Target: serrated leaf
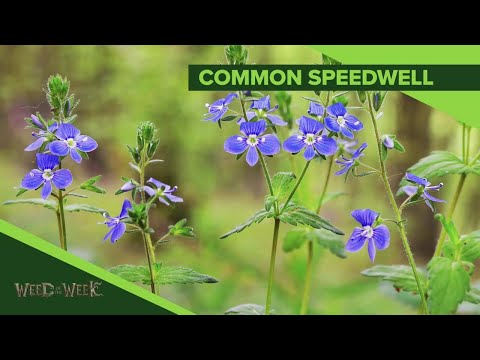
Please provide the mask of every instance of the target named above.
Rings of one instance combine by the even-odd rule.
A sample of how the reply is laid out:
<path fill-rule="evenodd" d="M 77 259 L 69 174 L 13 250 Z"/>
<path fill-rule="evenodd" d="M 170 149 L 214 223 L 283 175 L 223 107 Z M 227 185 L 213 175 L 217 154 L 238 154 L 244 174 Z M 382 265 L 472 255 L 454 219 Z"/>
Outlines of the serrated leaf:
<path fill-rule="evenodd" d="M 342 236 L 331 232 L 324 229 L 316 229 L 309 234 L 309 238 L 316 242 L 319 245 L 327 249 L 333 254 L 340 258 L 346 258 L 345 245 Z"/>
<path fill-rule="evenodd" d="M 56 211 L 57 209 L 57 204 L 55 201 L 51 200 L 45 200 L 41 198 L 34 198 L 30 199 L 26 199 L 8 200 L 2 203 L 2 205 L 24 204 L 28 204 L 41 205 L 47 209 Z"/>
<path fill-rule="evenodd" d="M 476 288 L 471 288 L 469 292 L 467 292 L 464 298 L 464 300 L 473 304 L 480 304 L 480 289 Z"/>
<path fill-rule="evenodd" d="M 28 191 L 28 189 L 22 188 L 21 187 L 15 196 L 17 197 Z"/>
<path fill-rule="evenodd" d="M 133 282 L 142 282 L 144 283 L 150 281 L 151 283 L 149 270 L 147 266 L 132 265 L 126 264 L 124 265 L 119 265 L 109 269 L 108 271 L 128 281 Z"/>
<path fill-rule="evenodd" d="M 236 306 L 229 309 L 225 311 L 224 315 L 265 315 L 265 307 L 261 305 L 253 304 L 242 304 L 237 306 Z M 270 314 L 274 313 L 270 310 Z"/>
<path fill-rule="evenodd" d="M 135 164 L 134 164 L 131 162 L 129 162 L 129 166 L 133 169 L 139 173 L 141 172 L 139 167 Z"/>
<path fill-rule="evenodd" d="M 262 222 L 265 218 L 274 216 L 274 213 L 271 211 L 267 211 L 263 209 L 256 213 L 246 221 L 220 237 L 220 239 L 223 239 L 235 233 L 238 233 L 242 231 L 253 224 Z"/>
<path fill-rule="evenodd" d="M 472 166 L 466 165 L 458 156 L 446 151 L 435 151 L 423 158 L 418 162 L 406 171 L 422 178 L 426 178 L 430 181 L 434 178 L 452 174 L 468 174 L 472 173 L 480 175 L 480 161 L 476 161 Z M 400 187 L 397 195 L 403 194 L 403 186 L 410 184 L 404 179 L 400 183 Z"/>
<path fill-rule="evenodd" d="M 227 116 L 226 116 L 220 119 L 220 121 L 222 121 L 226 122 L 235 120 L 238 116 L 236 115 L 229 115 Z"/>
<path fill-rule="evenodd" d="M 460 252 L 460 260 L 474 263 L 473 262 L 480 258 L 480 229 L 467 235 L 462 235 L 459 240 Z M 456 252 L 455 244 L 450 241 L 446 241 L 444 245 L 443 250 L 444 255 L 450 259 L 454 259 Z"/>
<path fill-rule="evenodd" d="M 365 270 L 360 273 L 363 275 L 369 277 L 376 277 L 382 280 L 392 282 L 394 287 L 398 290 L 402 290 L 407 292 L 418 293 L 417 284 L 412 271 L 411 267 L 404 265 L 393 265 L 389 266 L 385 265 L 377 265 Z M 425 272 L 419 269 L 418 273 L 421 284 L 425 287 L 426 280 L 426 276 Z"/>
<path fill-rule="evenodd" d="M 347 194 L 344 192 L 334 192 L 330 193 L 327 193 L 324 197 L 322 201 L 322 206 L 331 201 L 336 199 L 341 196 Z"/>
<path fill-rule="evenodd" d="M 282 249 L 286 252 L 290 252 L 297 249 L 301 247 L 307 242 L 309 230 L 304 228 L 296 228 L 288 231 L 284 239 Z"/>
<path fill-rule="evenodd" d="M 404 151 L 405 153 L 405 149 L 404 147 L 399 141 L 395 139 L 394 142 L 394 149 L 398 151 L 403 153 Z"/>
<path fill-rule="evenodd" d="M 470 277 L 467 271 L 464 267 L 462 263 L 445 257 L 435 257 L 428 263 L 428 278 L 429 282 L 428 297 L 428 302 L 431 314 L 451 314 L 456 312 L 458 306 L 463 300 L 470 288 Z"/>
<path fill-rule="evenodd" d="M 276 198 L 276 197 L 271 195 L 267 195 L 266 194 L 264 203 L 265 205 L 265 209 L 266 211 L 270 211 L 275 202 Z"/>
<path fill-rule="evenodd" d="M 327 220 L 323 218 L 317 214 L 305 208 L 305 207 L 294 204 L 289 204 L 279 217 L 280 220 L 295 226 L 299 224 L 307 225 L 318 229 L 323 228 L 332 232 L 341 235 L 345 234 L 340 230 L 334 226 Z"/>
<path fill-rule="evenodd" d="M 294 186 L 296 177 L 293 172 L 278 172 L 273 176 L 272 181 L 272 185 L 274 196 L 279 200 L 286 196 L 290 193 Z"/>
<path fill-rule="evenodd" d="M 181 284 L 204 283 L 217 283 L 218 280 L 208 275 L 202 274 L 195 271 L 191 269 L 179 266 L 161 266 L 156 272 L 155 283 L 162 285 L 167 284 Z"/>
<path fill-rule="evenodd" d="M 101 213 L 99 214 L 107 213 L 107 211 L 101 208 L 88 204 L 72 204 L 67 206 L 66 207 L 65 205 L 64 210 L 70 212 L 79 212 L 81 211 L 95 213 Z"/>
<path fill-rule="evenodd" d="M 68 193 L 68 196 L 72 196 L 82 198 L 88 198 L 88 196 L 82 194 L 76 193 Z"/>

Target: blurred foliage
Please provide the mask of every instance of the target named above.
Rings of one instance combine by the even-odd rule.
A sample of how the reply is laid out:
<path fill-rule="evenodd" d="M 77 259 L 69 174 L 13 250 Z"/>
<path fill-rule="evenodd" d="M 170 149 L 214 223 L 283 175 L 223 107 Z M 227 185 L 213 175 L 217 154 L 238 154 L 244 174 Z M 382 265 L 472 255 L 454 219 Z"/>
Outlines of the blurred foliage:
<path fill-rule="evenodd" d="M 157 257 L 164 265 L 186 265 L 216 278 L 221 282 L 209 285 L 165 285 L 161 292 L 163 296 L 198 313 L 220 314 L 239 303 L 264 304 L 272 226 L 268 221 L 223 240 L 218 237 L 263 206 L 265 187 L 259 165 L 252 168 L 223 151 L 224 140 L 238 131 L 234 123 L 228 123 L 220 130 L 215 124 L 202 122 L 205 106 L 226 94 L 210 92 L 188 92 L 187 87 L 187 67 L 189 63 L 216 64 L 225 62 L 224 48 L 219 46 L 0 46 L 0 112 L 2 124 L 0 135 L 0 167 L 4 176 L 0 190 L 0 202 L 12 198 L 21 178 L 32 166 L 35 156 L 22 150 L 32 141 L 22 119 L 37 111 L 48 117 L 50 110 L 42 91 L 50 74 L 58 73 L 69 78 L 72 90 L 79 100 L 76 125 L 97 140 L 99 147 L 81 166 L 71 166 L 75 179 L 84 179 L 99 174 L 104 174 L 98 185 L 107 190 L 107 195 L 92 194 L 89 202 L 117 214 L 124 197 L 112 195 L 123 183 L 121 176 L 132 176 L 126 144 L 136 144 L 136 126 L 142 121 L 153 121 L 159 130 L 159 157 L 166 161 L 150 167 L 147 175 L 179 187 L 178 194 L 186 201 L 174 208 L 157 207 L 152 217 L 152 226 L 160 237 L 176 219 L 188 218 L 198 238 L 176 238 L 159 249 Z M 327 249 L 316 247 L 310 314 L 360 314 L 415 313 L 416 309 L 404 301 L 394 299 L 391 291 L 380 291 L 377 281 L 363 278 L 359 272 L 370 266 L 367 253 L 348 254 L 347 260 L 330 255 Z M 407 118 L 398 118 L 400 101 L 407 97 L 399 93 L 390 93 L 387 99 L 380 127 L 383 134 L 397 134 L 398 123 L 421 124 L 422 132 L 410 135 L 409 141 L 399 138 L 406 147 L 406 154 L 392 153 L 389 159 L 390 177 L 395 190 L 405 168 L 433 150 L 448 150 L 461 154 L 461 129 L 448 115 L 432 110 L 426 119 L 412 110 Z M 99 214 L 80 213 L 66 216 L 69 245 L 72 252 L 105 268 L 123 263 L 144 264 L 143 244 L 137 234 L 128 234 L 115 245 L 101 241 L 107 229 L 96 222 L 103 220 Z M 355 224 L 349 213 L 356 208 L 371 207 L 385 214 L 389 212 L 381 181 L 373 177 L 345 180 L 334 177 L 329 191 L 344 191 L 347 195 L 325 204 L 321 214 L 349 235 Z M 277 313 L 298 313 L 303 282 L 306 252 L 305 248 L 286 254 L 279 249 L 273 305 Z M 0 217 L 56 244 L 58 240 L 54 215 L 45 209 L 28 205 L 0 206 Z M 320 55 L 310 48 L 301 46 L 250 46 L 249 62 L 260 64 L 319 64 Z M 480 228 L 479 218 L 467 215 L 478 212 L 479 193 L 474 180 L 468 178 L 455 222 L 463 234 Z M 316 202 L 325 176 L 326 164 L 315 160 L 297 196 Z M 271 171 L 298 171 L 303 166 L 304 158 L 283 153 L 269 160 Z M 376 264 L 406 264 L 399 238 L 395 233 L 390 248 L 378 254 Z M 364 113 L 356 109 L 356 114 L 365 122 L 365 130 L 358 134 L 359 142 L 367 141 L 370 145 L 363 161 L 376 166 L 372 128 Z M 438 233 L 438 223 L 434 227 L 416 226 L 409 236 L 412 243 L 428 242 L 432 249 Z M 311 96 L 310 92 L 293 92 L 289 110 L 295 119 L 307 112 L 308 102 L 301 96 Z M 408 209 L 405 216 L 412 221 L 432 216 L 426 206 Z M 458 180 L 455 176 L 445 178 L 442 198 L 449 199 Z M 425 264 L 431 253 L 416 252 L 416 257 L 421 265 Z M 478 148 L 478 132 L 472 131 L 472 143 Z M 348 94 L 350 105 L 358 105 L 356 96 Z M 285 140 L 289 130 L 283 128 L 278 135 Z M 419 142 L 415 151 L 408 151 L 411 142 Z M 425 105 L 416 102 L 412 109 L 425 109 Z M 282 225 L 281 239 L 290 226 Z M 421 142 L 426 133 L 429 142 Z"/>

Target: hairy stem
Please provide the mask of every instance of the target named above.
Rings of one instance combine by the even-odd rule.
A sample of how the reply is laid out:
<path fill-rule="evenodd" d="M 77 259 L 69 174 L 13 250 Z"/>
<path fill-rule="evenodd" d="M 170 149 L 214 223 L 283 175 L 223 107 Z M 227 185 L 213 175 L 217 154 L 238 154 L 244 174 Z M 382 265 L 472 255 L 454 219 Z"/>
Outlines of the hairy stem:
<path fill-rule="evenodd" d="M 396 220 L 403 246 L 405 251 L 417 285 L 418 290 L 421 300 L 424 314 L 428 315 L 428 308 L 425 295 L 425 292 L 419 278 L 417 269 L 413 255 L 408 241 L 405 227 L 398 207 L 388 179 L 385 163 L 382 159 L 381 152 L 381 140 L 375 117 L 375 114 L 370 93 L 367 93 L 369 111 L 375 134 L 377 143 L 377 150 L 381 171 L 381 175 L 384 183 L 384 187 L 386 192 Z"/>
<path fill-rule="evenodd" d="M 302 172 L 289 196 L 286 201 L 280 213 L 280 215 L 284 211 L 294 195 L 303 179 L 308 168 L 310 164 L 311 160 L 309 162 L 308 160 Z"/>
<path fill-rule="evenodd" d="M 59 189 L 58 194 L 58 210 L 60 218 L 62 236 L 60 238 L 61 248 L 66 251 L 67 251 L 67 245 L 66 226 L 65 222 L 64 205 L 64 199 L 62 190 Z M 62 167 L 61 161 L 59 164 L 59 169 L 63 168 Z"/>
<path fill-rule="evenodd" d="M 304 288 L 300 313 L 300 315 L 304 315 L 307 313 L 309 304 L 311 284 L 311 280 L 313 264 L 313 242 L 308 240 L 307 253 L 307 264 L 305 277 Z"/>
<path fill-rule="evenodd" d="M 62 222 L 60 212 L 57 208 L 56 214 L 58 226 L 59 235 L 60 247 L 63 249 L 65 249 L 64 239 L 63 237 Z"/>
<path fill-rule="evenodd" d="M 266 301 L 265 310 L 265 315 L 269 315 L 271 310 L 271 300 L 273 285 L 275 266 L 277 248 L 278 240 L 278 236 L 280 224 L 280 220 L 277 218 L 275 218 L 273 236 L 271 253 L 270 262 L 268 282 L 267 289 Z"/>
<path fill-rule="evenodd" d="M 334 156 L 331 156 L 329 160 L 328 169 L 327 168 L 327 173 L 323 187 L 323 188 L 317 207 L 316 212 L 319 214 L 322 207 L 325 196 L 327 192 L 328 186 L 330 180 L 332 167 L 333 165 L 334 160 Z"/>

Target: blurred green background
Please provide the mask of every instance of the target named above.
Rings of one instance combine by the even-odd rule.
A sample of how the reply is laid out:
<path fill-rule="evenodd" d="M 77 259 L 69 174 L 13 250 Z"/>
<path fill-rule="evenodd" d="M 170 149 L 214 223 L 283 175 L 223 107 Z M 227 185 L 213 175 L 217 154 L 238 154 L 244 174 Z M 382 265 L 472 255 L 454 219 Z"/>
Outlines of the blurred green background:
<path fill-rule="evenodd" d="M 273 222 L 266 221 L 222 241 L 220 236 L 261 208 L 266 190 L 260 166 L 251 167 L 223 151 L 223 141 L 239 131 L 235 123 L 225 123 L 222 131 L 215 124 L 201 121 L 206 110 L 203 106 L 227 94 L 210 92 L 191 92 L 187 90 L 188 64 L 216 64 L 225 62 L 222 46 L 0 46 L 0 113 L 2 124 L 0 135 L 0 167 L 3 173 L 0 201 L 13 198 L 21 179 L 34 165 L 34 154 L 22 151 L 33 140 L 22 119 L 39 110 L 46 118 L 50 113 L 42 90 L 49 75 L 57 73 L 69 77 L 72 90 L 81 101 L 76 110 L 78 117 L 75 125 L 98 141 L 100 147 L 80 166 L 66 160 L 77 184 L 93 175 L 104 174 L 99 185 L 109 190 L 107 195 L 93 194 L 88 201 L 117 215 L 124 197 L 112 195 L 122 184 L 121 176 L 135 176 L 128 165 L 129 157 L 125 145 L 135 143 L 135 129 L 140 121 L 151 120 L 157 125 L 161 142 L 157 156 L 166 162 L 151 167 L 148 175 L 179 188 L 178 193 L 186 201 L 175 208 L 157 207 L 152 216 L 152 225 L 160 237 L 170 224 L 186 216 L 197 233 L 197 239 L 176 239 L 159 248 L 156 258 L 168 265 L 183 265 L 218 278 L 220 283 L 200 285 L 169 285 L 161 288 L 161 295 L 197 313 L 204 314 L 220 314 L 229 308 L 242 303 L 264 304 Z M 391 314 L 416 313 L 416 308 L 396 294 L 392 287 L 361 276 L 360 271 L 370 266 L 366 251 L 348 255 L 347 259 L 337 258 L 325 250 L 316 247 L 310 314 Z M 395 152 L 389 155 L 388 170 L 395 190 L 406 168 L 437 148 L 461 153 L 461 128 L 452 118 L 398 92 L 387 95 L 384 116 L 380 121 L 381 132 L 395 134 L 407 149 L 405 155 Z M 133 234 L 124 237 L 117 243 L 101 242 L 107 227 L 96 224 L 104 219 L 100 215 L 85 213 L 66 214 L 70 251 L 105 268 L 124 263 L 144 264 L 142 239 Z M 345 184 L 343 177 L 333 177 L 329 191 L 346 191 L 345 195 L 323 207 L 322 214 L 349 235 L 356 224 L 350 213 L 352 209 L 370 207 L 389 216 L 390 211 L 380 178 L 351 178 Z M 285 255 L 279 246 L 273 302 L 273 308 L 280 314 L 298 313 L 303 289 L 306 247 Z M 426 205 L 419 205 L 406 211 L 409 235 L 417 262 L 423 267 L 433 253 L 439 227 Z M 58 245 L 56 216 L 48 210 L 30 205 L 0 206 L 0 217 Z M 321 62 L 319 53 L 306 46 L 250 46 L 250 61 L 259 64 L 317 64 Z M 455 218 L 461 234 L 479 229 L 478 206 L 480 193 L 475 179 L 468 178 Z M 315 161 L 301 187 L 302 192 L 313 198 L 320 196 L 327 163 Z M 393 227 L 391 248 L 377 254 L 376 264 L 407 264 L 398 235 Z M 370 144 L 363 161 L 376 167 L 377 161 L 372 128 L 365 113 L 356 112 L 366 128 L 356 136 L 360 142 L 366 141 Z M 272 171 L 291 171 L 290 154 L 283 153 L 267 160 Z M 294 92 L 292 107 L 295 118 L 307 113 L 308 103 L 302 96 L 311 96 L 310 92 Z M 441 180 L 446 184 L 437 197 L 450 199 L 459 178 L 449 177 Z M 296 168 L 301 169 L 305 160 L 299 155 L 294 158 Z M 473 145 L 478 148 L 478 130 L 472 130 Z M 281 238 L 291 226 L 281 224 Z M 356 97 L 351 93 L 349 102 L 356 106 Z M 279 135 L 283 139 L 289 134 L 283 129 Z M 440 205 L 439 212 L 445 211 L 445 205 Z"/>

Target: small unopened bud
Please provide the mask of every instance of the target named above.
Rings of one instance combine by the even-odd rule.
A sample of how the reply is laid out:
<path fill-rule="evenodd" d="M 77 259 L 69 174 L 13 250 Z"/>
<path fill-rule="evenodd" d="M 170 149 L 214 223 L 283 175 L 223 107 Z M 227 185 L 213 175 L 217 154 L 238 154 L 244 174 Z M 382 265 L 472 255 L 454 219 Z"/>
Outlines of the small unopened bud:
<path fill-rule="evenodd" d="M 244 65 L 247 63 L 248 59 L 248 50 L 246 46 L 244 45 L 228 45 L 226 46 L 225 47 L 225 55 L 227 60 L 230 65 Z"/>

